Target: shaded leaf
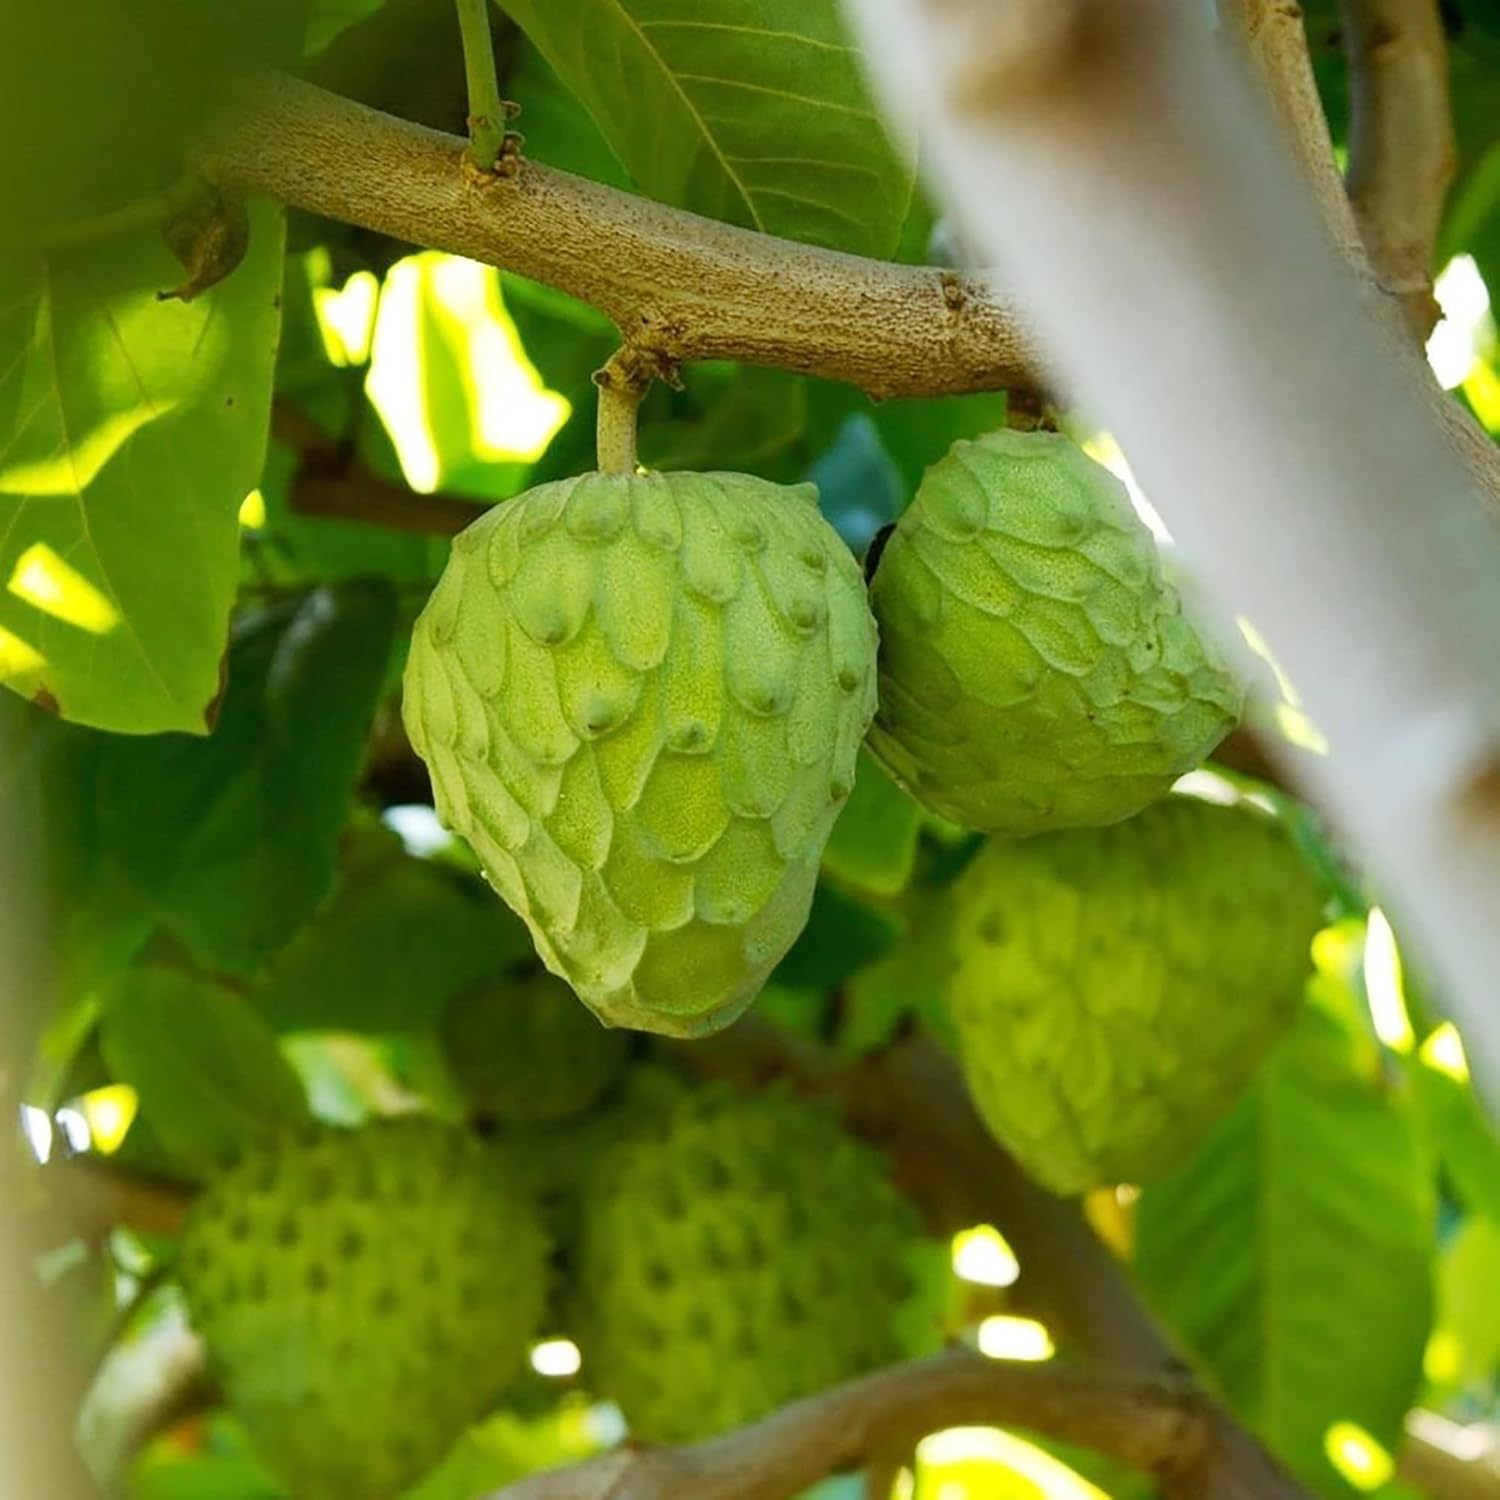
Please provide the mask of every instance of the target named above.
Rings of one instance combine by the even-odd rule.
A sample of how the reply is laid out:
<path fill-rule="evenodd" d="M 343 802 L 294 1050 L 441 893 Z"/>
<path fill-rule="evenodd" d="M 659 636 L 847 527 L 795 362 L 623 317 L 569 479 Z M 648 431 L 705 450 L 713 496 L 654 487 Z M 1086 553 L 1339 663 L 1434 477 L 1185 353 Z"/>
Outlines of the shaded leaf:
<path fill-rule="evenodd" d="M 105 1058 L 115 1077 L 137 1089 L 142 1114 L 163 1146 L 186 1165 L 207 1172 L 231 1162 L 247 1145 L 310 1119 L 302 1087 L 261 1018 L 245 999 L 206 979 L 174 970 L 144 967 L 131 973 L 111 991 L 103 1013 L 101 1039 Z"/>
<path fill-rule="evenodd" d="M 1486 1216 L 1494 1224 L 1500 1227 L 1500 1137 L 1483 1111 L 1469 1081 L 1439 1068 L 1420 1055 L 1405 1060 L 1416 1109 L 1434 1154 L 1441 1163 L 1454 1192 L 1472 1212 Z"/>
<path fill-rule="evenodd" d="M 217 687 L 219 657 L 237 574 L 238 508 L 258 479 L 264 454 L 279 313 L 282 240 L 281 213 L 263 206 L 254 211 L 249 256 L 229 279 L 191 303 L 159 301 L 156 294 L 181 280 L 180 268 L 155 228 L 48 254 L 0 250 L 0 575 L 9 583 L 0 597 L 0 680 L 25 696 L 40 696 L 66 718 L 121 731 L 204 730 Z"/>
<path fill-rule="evenodd" d="M 894 249 L 907 214 L 914 176 L 910 161 L 892 148 L 866 91 L 858 58 L 846 39 L 836 0 L 724 0 L 710 9 L 675 0 L 507 0 L 506 8 L 589 110 L 603 135 L 643 191 L 663 201 L 761 230 L 864 254 L 887 257 Z"/>
<path fill-rule="evenodd" d="M 253 992 L 253 1001 L 270 1026 L 280 1031 L 319 1030 L 382 1034 L 425 1029 L 437 1024 L 451 995 L 464 985 L 530 957 L 532 946 L 525 927 L 482 884 L 452 869 L 406 855 L 383 844 L 364 848 L 329 902 L 278 958 Z"/>
<path fill-rule="evenodd" d="M 1310 1005 L 1239 1104 L 1182 1171 L 1142 1192 L 1136 1220 L 1136 1270 L 1151 1301 L 1239 1413 L 1307 1480 L 1328 1495 L 1349 1494 L 1324 1452 L 1328 1428 L 1336 1422 L 1353 1422 L 1392 1452 L 1400 1442 L 1403 1417 L 1418 1388 L 1430 1318 L 1435 1209 L 1430 1163 L 1402 1103 L 1354 1063 L 1346 1031 L 1320 1009 Z"/>
<path fill-rule="evenodd" d="M 829 448 L 810 466 L 806 477 L 819 488 L 820 506 L 826 518 L 857 556 L 864 554 L 880 529 L 897 518 L 904 505 L 900 478 L 880 440 L 872 419 L 861 411 L 846 417 Z"/>
<path fill-rule="evenodd" d="M 100 775 L 101 828 L 105 844 L 133 885 L 152 899 L 161 920 L 205 965 L 247 973 L 292 935 L 328 889 L 353 781 L 393 643 L 396 615 L 393 593 L 385 584 L 369 582 L 330 587 L 250 613 L 239 624 L 228 662 L 228 685 L 215 733 L 206 741 L 180 737 L 117 742 L 109 747 Z"/>
<path fill-rule="evenodd" d="M 865 965 L 873 962 L 891 949 L 900 934 L 900 922 L 886 912 L 875 908 L 828 881 L 820 879 L 815 891 L 807 926 L 772 975 L 773 982 L 784 988 L 823 989 L 840 983 Z"/>
<path fill-rule="evenodd" d="M 861 749 L 853 792 L 836 822 L 823 855 L 823 866 L 849 883 L 885 895 L 895 895 L 904 889 L 911 876 L 922 819 L 921 808 L 893 783 L 869 754 Z"/>

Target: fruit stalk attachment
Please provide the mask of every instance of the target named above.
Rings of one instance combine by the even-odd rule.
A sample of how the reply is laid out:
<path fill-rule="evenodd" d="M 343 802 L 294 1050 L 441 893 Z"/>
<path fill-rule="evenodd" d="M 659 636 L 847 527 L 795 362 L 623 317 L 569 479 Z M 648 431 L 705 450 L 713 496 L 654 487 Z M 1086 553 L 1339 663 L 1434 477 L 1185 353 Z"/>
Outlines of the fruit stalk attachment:
<path fill-rule="evenodd" d="M 637 424 L 639 407 L 653 377 L 652 361 L 625 344 L 592 377 L 599 390 L 596 443 L 597 468 L 600 473 L 634 474 L 637 469 Z"/>

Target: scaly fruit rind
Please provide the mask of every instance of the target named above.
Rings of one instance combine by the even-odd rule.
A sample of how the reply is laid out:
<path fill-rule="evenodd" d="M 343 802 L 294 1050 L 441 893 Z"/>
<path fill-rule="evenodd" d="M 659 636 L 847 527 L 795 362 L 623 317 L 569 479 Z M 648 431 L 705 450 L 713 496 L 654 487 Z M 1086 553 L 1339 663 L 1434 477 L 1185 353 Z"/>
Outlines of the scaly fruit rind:
<path fill-rule="evenodd" d="M 733 474 L 665 473 L 637 476 L 592 474 L 542 485 L 492 510 L 457 537 L 449 563 L 414 632 L 403 701 L 407 731 L 431 773 L 439 814 L 474 847 L 494 888 L 529 925 L 540 957 L 608 1023 L 682 1036 L 714 1031 L 740 1015 L 805 923 L 822 847 L 853 785 L 856 752 L 875 706 L 875 630 L 856 562 L 816 509 L 816 491 Z"/>
<path fill-rule="evenodd" d="M 405 1120 L 346 1130 L 318 1127 L 255 1151 L 211 1185 L 190 1210 L 181 1242 L 180 1274 L 192 1322 L 205 1341 L 214 1374 L 264 1461 L 304 1500 L 388 1500 L 431 1467 L 520 1367 L 543 1312 L 548 1278 L 548 1246 L 538 1208 L 508 1161 L 464 1132 L 431 1121 Z"/>
<path fill-rule="evenodd" d="M 883 1161 L 816 1109 L 776 1093 L 751 1098 L 712 1088 L 689 1096 L 669 1115 L 601 1159 L 587 1181 L 577 1284 L 579 1338 L 587 1353 L 591 1389 L 619 1403 L 637 1440 L 688 1441 L 743 1425 L 795 1399 L 899 1358 L 901 1308 L 915 1290 L 911 1251 L 918 1234 L 914 1211 L 886 1179 Z"/>
<path fill-rule="evenodd" d="M 880 630 L 880 708 L 868 744 L 902 786 L 938 814 L 971 829 L 1017 835 L 1114 822 L 1135 813 L 1168 790 L 1175 777 L 1199 764 L 1237 721 L 1243 694 L 1220 651 L 1184 614 L 1177 591 L 1164 579 L 1153 539 L 1118 479 L 1058 433 L 1002 431 L 956 445 L 930 469 L 882 553 L 870 592 Z"/>
<path fill-rule="evenodd" d="M 972 1097 L 994 1135 L 1036 1180 L 1059 1193 L 1156 1178 L 1178 1165 L 1232 1103 L 1301 1003 L 1313 938 L 1322 921 L 1323 892 L 1279 822 L 1248 805 L 1224 806 L 1177 795 L 1116 826 L 986 844 L 952 889 L 948 1000 Z"/>

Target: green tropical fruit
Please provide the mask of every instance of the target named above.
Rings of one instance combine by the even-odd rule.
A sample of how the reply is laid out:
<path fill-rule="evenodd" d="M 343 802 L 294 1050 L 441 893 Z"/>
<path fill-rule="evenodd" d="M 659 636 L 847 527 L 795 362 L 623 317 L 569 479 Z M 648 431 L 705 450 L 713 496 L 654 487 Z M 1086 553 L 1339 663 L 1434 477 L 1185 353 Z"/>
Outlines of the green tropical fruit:
<path fill-rule="evenodd" d="M 638 1441 L 691 1441 L 756 1420 L 786 1403 L 900 1357 L 901 1308 L 914 1291 L 911 1251 L 918 1235 L 913 1209 L 885 1178 L 882 1160 L 817 1110 L 776 1093 L 750 1097 L 708 1088 L 690 1096 L 652 1131 L 643 1132 L 605 1157 L 587 1183 L 577 1273 L 577 1324 L 591 1389 L 618 1402 Z"/>
<path fill-rule="evenodd" d="M 192 1321 L 205 1340 L 212 1369 L 261 1457 L 300 1500 L 389 1500 L 432 1466 L 520 1368 L 545 1306 L 549 1250 L 538 1209 L 506 1160 L 464 1132 L 427 1120 L 373 1124 L 355 1131 L 319 1128 L 250 1154 L 212 1185 L 192 1207 L 182 1238 L 180 1273 Z"/>
<path fill-rule="evenodd" d="M 990 841 L 952 887 L 948 1000 L 972 1097 L 994 1135 L 1035 1179 L 1060 1194 L 1158 1177 L 1180 1163 L 1234 1100 L 1299 1006 L 1323 907 L 1322 890 L 1279 823 L 1256 809 L 1171 796 L 1129 821 L 1104 829 L 1067 831 L 1023 841 Z"/>
<path fill-rule="evenodd" d="M 856 562 L 816 509 L 816 491 L 733 474 L 665 473 L 640 476 L 598 473 L 542 485 L 490 511 L 457 538 L 447 567 L 414 632 L 405 683 L 404 715 L 412 743 L 429 766 L 439 813 L 475 850 L 493 887 L 528 924 L 540 956 L 606 1023 L 685 1036 L 717 1030 L 742 1012 L 805 923 L 822 849 L 853 784 L 856 753 L 875 705 L 875 631 Z"/>
<path fill-rule="evenodd" d="M 624 1033 L 604 1027 L 575 998 L 568 986 L 543 970 L 531 971 L 478 981 L 454 994 L 445 1011 L 441 1030 L 445 1053 L 455 1078 L 471 1105 L 483 1115 L 502 1122 L 554 1122 L 583 1113 L 597 1101 L 623 1066 L 629 1045 Z"/>
<path fill-rule="evenodd" d="M 1222 655 L 1184 614 L 1177 591 L 1164 579 L 1153 539 L 1117 479 L 1060 434 L 1002 431 L 956 445 L 930 469 L 880 556 L 870 593 L 880 630 L 879 708 L 869 746 L 897 781 L 934 812 L 968 828 L 1015 835 L 1107 824 L 1135 814 L 1203 760 L 1237 721 L 1243 694 Z"/>

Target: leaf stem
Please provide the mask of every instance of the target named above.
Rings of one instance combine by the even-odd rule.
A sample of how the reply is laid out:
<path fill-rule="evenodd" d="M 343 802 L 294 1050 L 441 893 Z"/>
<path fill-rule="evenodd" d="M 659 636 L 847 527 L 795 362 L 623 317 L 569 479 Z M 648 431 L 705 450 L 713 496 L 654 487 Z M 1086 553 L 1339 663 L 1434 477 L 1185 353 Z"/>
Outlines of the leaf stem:
<path fill-rule="evenodd" d="M 468 97 L 469 159 L 482 171 L 491 171 L 501 155 L 506 133 L 507 109 L 501 97 L 495 63 L 489 13 L 490 0 L 456 0 L 465 64 Z"/>

